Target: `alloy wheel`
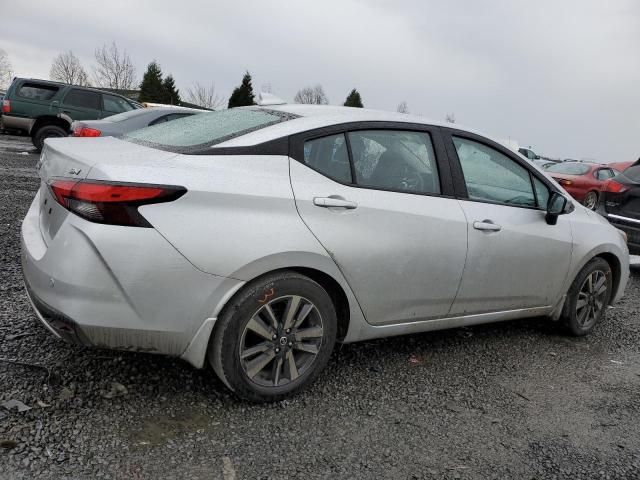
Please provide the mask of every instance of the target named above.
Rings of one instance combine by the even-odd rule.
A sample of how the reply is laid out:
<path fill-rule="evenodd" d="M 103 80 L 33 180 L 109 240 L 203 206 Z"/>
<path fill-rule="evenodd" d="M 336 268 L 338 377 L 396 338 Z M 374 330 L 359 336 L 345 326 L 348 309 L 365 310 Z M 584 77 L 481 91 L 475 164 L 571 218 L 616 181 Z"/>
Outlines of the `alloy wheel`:
<path fill-rule="evenodd" d="M 578 293 L 578 298 L 576 304 L 576 317 L 578 325 L 584 329 L 590 328 L 595 323 L 604 307 L 607 290 L 608 286 L 606 273 L 600 270 L 594 270 L 585 279 Z"/>
<path fill-rule="evenodd" d="M 584 201 L 584 206 L 591 210 L 595 210 L 597 202 L 598 197 L 596 193 L 592 192 L 589 192 L 586 197 Z"/>
<path fill-rule="evenodd" d="M 252 382 L 265 387 L 278 387 L 297 380 L 307 372 L 320 352 L 323 336 L 323 323 L 318 308 L 309 300 L 301 296 L 287 295 L 272 300 L 258 309 L 246 324 L 241 336 L 239 352 L 241 365 L 244 372 Z"/>

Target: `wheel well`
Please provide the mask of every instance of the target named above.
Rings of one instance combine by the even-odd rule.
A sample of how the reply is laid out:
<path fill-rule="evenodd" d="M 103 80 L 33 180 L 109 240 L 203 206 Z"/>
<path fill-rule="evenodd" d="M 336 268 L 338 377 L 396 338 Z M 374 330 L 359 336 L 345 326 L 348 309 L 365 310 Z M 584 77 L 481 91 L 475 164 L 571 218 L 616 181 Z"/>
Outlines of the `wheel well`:
<path fill-rule="evenodd" d="M 611 299 L 614 298 L 619 286 L 621 275 L 621 267 L 619 259 L 613 254 L 605 252 L 596 256 L 602 258 L 610 265 L 612 271 L 613 279 L 612 292 Z"/>
<path fill-rule="evenodd" d="M 350 312 L 348 299 L 346 294 L 338 282 L 331 276 L 321 271 L 312 268 L 304 267 L 291 267 L 283 270 L 288 270 L 297 272 L 310 278 L 324 288 L 330 296 L 336 310 L 337 319 L 338 323 L 337 327 L 337 338 L 341 339 L 345 337 L 348 330 L 350 319 Z M 264 275 L 274 273 L 274 271 L 264 273 Z"/>
<path fill-rule="evenodd" d="M 68 132 L 70 128 L 70 124 L 66 121 L 58 117 L 54 116 L 43 116 L 38 118 L 32 127 L 30 132 L 29 132 L 31 136 L 34 136 L 38 130 L 44 126 L 52 125 L 58 126 L 64 129 Z"/>

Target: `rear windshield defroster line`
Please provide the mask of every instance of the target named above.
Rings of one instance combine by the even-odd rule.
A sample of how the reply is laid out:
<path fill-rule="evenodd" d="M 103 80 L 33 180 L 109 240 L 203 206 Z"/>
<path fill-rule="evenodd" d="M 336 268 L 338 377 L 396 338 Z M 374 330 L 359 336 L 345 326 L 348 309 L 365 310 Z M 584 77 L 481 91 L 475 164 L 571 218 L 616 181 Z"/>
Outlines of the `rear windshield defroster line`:
<path fill-rule="evenodd" d="M 166 151 L 185 154 L 205 154 L 213 146 L 234 138 L 286 121 L 300 117 L 292 113 L 256 108 L 235 108 L 231 109 L 199 114 L 137 130 L 124 136 L 124 140 L 141 145 Z"/>

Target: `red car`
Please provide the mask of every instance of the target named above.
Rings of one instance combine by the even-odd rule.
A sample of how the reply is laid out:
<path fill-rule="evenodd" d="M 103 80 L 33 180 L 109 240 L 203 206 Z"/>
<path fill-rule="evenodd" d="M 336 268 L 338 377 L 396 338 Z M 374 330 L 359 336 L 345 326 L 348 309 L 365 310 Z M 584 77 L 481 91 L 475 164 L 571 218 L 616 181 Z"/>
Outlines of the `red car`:
<path fill-rule="evenodd" d="M 582 162 L 562 162 L 551 165 L 545 171 L 556 180 L 566 191 L 588 208 L 595 210 L 599 199 L 600 194 L 604 189 L 605 182 L 619 173 L 619 171 L 607 165 Z"/>

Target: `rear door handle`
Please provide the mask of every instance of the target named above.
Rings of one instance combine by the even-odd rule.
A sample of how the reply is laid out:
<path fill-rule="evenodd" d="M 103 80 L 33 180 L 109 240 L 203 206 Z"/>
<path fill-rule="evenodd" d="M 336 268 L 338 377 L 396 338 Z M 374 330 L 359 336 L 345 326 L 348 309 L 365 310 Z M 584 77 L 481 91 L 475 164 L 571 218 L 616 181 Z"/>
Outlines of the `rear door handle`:
<path fill-rule="evenodd" d="M 492 220 L 486 219 L 482 221 L 475 221 L 473 224 L 474 229 L 480 230 L 483 231 L 492 231 L 496 232 L 501 230 L 502 226 L 495 224 Z"/>
<path fill-rule="evenodd" d="M 347 200 L 339 197 L 314 197 L 313 201 L 314 205 L 321 207 L 328 208 L 336 208 L 353 209 L 357 208 L 357 203 L 352 201 Z"/>

